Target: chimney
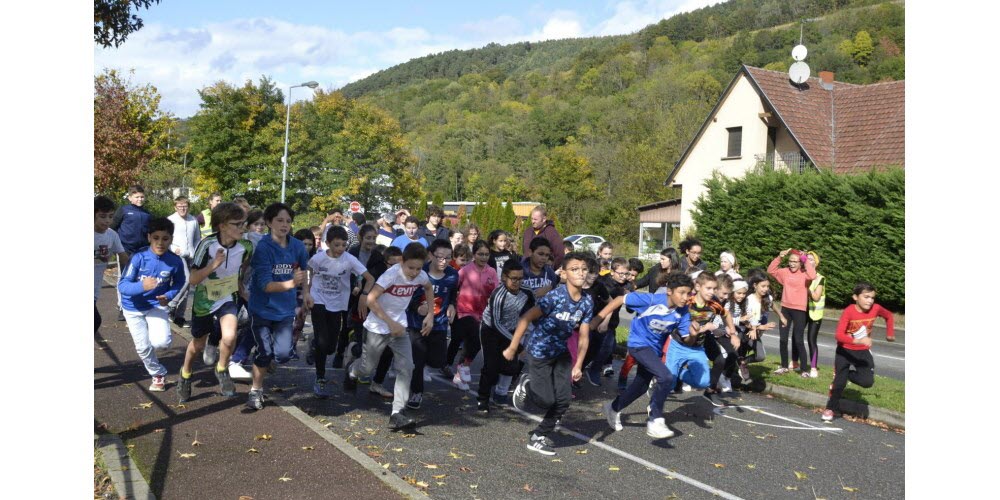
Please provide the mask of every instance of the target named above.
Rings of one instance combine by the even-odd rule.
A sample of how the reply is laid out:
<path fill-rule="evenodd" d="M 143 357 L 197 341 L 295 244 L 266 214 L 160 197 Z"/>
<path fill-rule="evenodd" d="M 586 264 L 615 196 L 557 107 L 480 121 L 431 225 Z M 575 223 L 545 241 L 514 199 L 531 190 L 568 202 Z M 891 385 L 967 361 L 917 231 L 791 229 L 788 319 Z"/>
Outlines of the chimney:
<path fill-rule="evenodd" d="M 818 75 L 820 80 L 821 87 L 827 90 L 833 90 L 834 73 L 830 71 L 820 71 Z"/>

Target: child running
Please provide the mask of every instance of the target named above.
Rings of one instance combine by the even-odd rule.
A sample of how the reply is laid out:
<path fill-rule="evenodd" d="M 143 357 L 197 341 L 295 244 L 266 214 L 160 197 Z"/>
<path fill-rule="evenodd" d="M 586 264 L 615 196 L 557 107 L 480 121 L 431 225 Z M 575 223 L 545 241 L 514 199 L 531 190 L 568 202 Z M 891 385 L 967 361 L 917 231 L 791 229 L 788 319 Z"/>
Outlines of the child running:
<path fill-rule="evenodd" d="M 238 204 L 227 202 L 216 205 L 211 212 L 212 233 L 202 239 L 195 251 L 190 274 L 190 283 L 195 286 L 191 326 L 192 341 L 187 346 L 177 388 L 178 400 L 183 403 L 191 397 L 193 361 L 204 351 L 217 319 L 221 331 L 220 354 L 209 366 L 215 366 L 215 372 L 223 397 L 234 397 L 237 391 L 227 368 L 237 340 L 238 296 L 245 295 L 244 276 L 248 271 L 253 252 L 253 244 L 242 236 L 246 221 L 246 213 Z"/>
<path fill-rule="evenodd" d="M 468 390 L 471 377 L 469 366 L 479 350 L 478 325 L 489 296 L 499 283 L 496 271 L 487 264 L 490 254 L 486 241 L 480 240 L 473 245 L 473 262 L 459 270 L 459 289 L 456 302 L 458 319 L 454 321 L 446 358 L 447 364 L 442 372 L 453 379 L 453 383 L 462 390 Z M 452 373 L 448 367 L 459 352 L 459 347 L 464 344 L 463 358 L 459 362 L 457 369 Z"/>
<path fill-rule="evenodd" d="M 832 421 L 839 406 L 843 391 L 849 381 L 863 388 L 873 387 L 875 365 L 871 352 L 873 323 L 877 317 L 884 318 L 886 325 L 886 341 L 894 342 L 894 319 L 892 313 L 875 303 L 876 290 L 872 284 L 862 281 L 854 287 L 852 298 L 856 302 L 844 309 L 839 320 L 836 332 L 837 345 L 834 366 L 834 379 L 830 387 L 829 398 L 821 417 L 824 422 Z"/>
<path fill-rule="evenodd" d="M 353 255 L 346 252 L 348 237 L 346 229 L 341 226 L 333 226 L 327 232 L 327 251 L 317 253 L 308 261 L 309 285 L 303 288 L 303 306 L 311 311 L 315 342 L 314 357 L 316 373 L 316 380 L 313 387 L 314 394 L 319 398 L 328 398 L 330 395 L 325 375 L 327 356 L 332 355 L 335 351 L 342 332 L 347 326 L 348 305 L 351 292 L 351 274 L 362 276 L 364 280 L 358 305 L 360 316 L 364 317 L 367 312 L 366 298 L 375 280 L 362 263 Z"/>
<path fill-rule="evenodd" d="M 585 254 L 571 251 L 562 261 L 566 282 L 541 298 L 519 321 L 510 344 L 503 352 L 503 358 L 513 362 L 517 353 L 517 349 L 529 323 L 536 322 L 534 331 L 526 344 L 528 372 L 522 375 L 515 390 L 513 399 L 514 407 L 525 412 L 529 401 L 545 413 L 542 421 L 530 434 L 528 449 L 546 455 L 555 455 L 554 444 L 548 437 L 567 410 L 571 400 L 571 381 L 579 381 L 582 376 L 582 364 L 587 350 L 590 325 L 593 313 L 593 300 L 582 290 L 590 269 Z M 571 358 L 566 342 L 576 328 L 580 328 L 576 364 L 571 363 Z"/>
<path fill-rule="evenodd" d="M 629 353 L 638 365 L 636 377 L 628 387 L 612 401 L 604 404 L 604 412 L 610 426 L 616 431 L 622 431 L 621 412 L 644 393 L 655 378 L 656 384 L 651 396 L 646 434 L 656 439 L 669 438 L 675 434 L 666 425 L 662 412 L 665 399 L 674 384 L 675 376 L 670 364 L 663 364 L 662 352 L 669 335 L 689 334 L 691 320 L 688 310 L 688 300 L 693 284 L 689 276 L 679 272 L 659 274 L 656 285 L 667 287 L 667 294 L 632 292 L 614 299 L 594 317 L 591 327 L 596 327 L 617 308 L 623 305 L 636 312 L 631 322 L 627 345 Z"/>
<path fill-rule="evenodd" d="M 535 305 L 535 297 L 531 292 L 521 287 L 524 274 L 524 267 L 515 260 L 508 260 L 504 265 L 501 276 L 502 286 L 497 287 L 491 294 L 484 312 L 480 334 L 483 356 L 483 364 L 479 382 L 477 402 L 478 411 L 486 413 L 490 412 L 490 391 L 497 384 L 501 376 L 512 377 L 520 371 L 522 362 L 514 360 L 509 361 L 503 358 L 503 351 L 509 347 L 520 318 Z M 506 397 L 506 386 L 502 393 L 498 391 L 493 393 L 493 400 L 498 403 Z M 522 346 L 518 345 L 517 352 L 521 352 Z"/>
<path fill-rule="evenodd" d="M 429 278 L 422 268 L 427 258 L 427 249 L 417 241 L 407 245 L 403 252 L 403 262 L 389 268 L 376 282 L 367 299 L 370 313 L 362 326 L 366 329 L 360 362 L 356 361 L 345 369 L 344 390 L 351 394 L 356 390 L 358 378 L 367 376 L 374 371 L 383 352 L 388 347 L 393 353 L 393 363 L 396 373 L 392 410 L 389 420 L 389 427 L 394 430 L 415 426 L 415 420 L 402 412 L 409 398 L 413 366 L 411 341 L 406 331 L 406 309 L 417 289 L 423 287 L 427 297 L 433 296 L 434 291 Z M 433 309 L 429 308 L 419 333 L 424 334 L 431 332 L 434 321 Z"/>
<path fill-rule="evenodd" d="M 606 360 L 613 354 L 616 338 L 616 329 L 620 322 L 619 313 L 622 306 L 618 306 L 608 315 L 596 329 L 591 329 L 591 334 L 593 347 L 589 349 L 593 356 L 588 353 L 589 365 L 585 373 L 590 384 L 594 386 L 601 386 L 601 372 Z M 625 288 L 628 277 L 627 261 L 623 258 L 619 257 L 613 259 L 610 266 L 611 270 L 610 274 L 598 278 L 598 282 L 607 292 L 608 300 L 613 300 L 626 294 Z M 600 304 L 600 308 L 595 302 L 595 311 L 603 310 L 606 304 Z"/>
<path fill-rule="evenodd" d="M 172 339 L 167 305 L 186 283 L 185 266 L 180 257 L 169 251 L 174 229 L 172 222 L 165 218 L 158 218 L 149 221 L 147 237 L 149 248 L 131 255 L 127 267 L 118 284 L 123 312 L 137 352 L 152 380 L 149 391 L 161 392 L 165 390 L 165 376 L 168 370 L 159 362 L 155 350 L 169 347 Z"/>

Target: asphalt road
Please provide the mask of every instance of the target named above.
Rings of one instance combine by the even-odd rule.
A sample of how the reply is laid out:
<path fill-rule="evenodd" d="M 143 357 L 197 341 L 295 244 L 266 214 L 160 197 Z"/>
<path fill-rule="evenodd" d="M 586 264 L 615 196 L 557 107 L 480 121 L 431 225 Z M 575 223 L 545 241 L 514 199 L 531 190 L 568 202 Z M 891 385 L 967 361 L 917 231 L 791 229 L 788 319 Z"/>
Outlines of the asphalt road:
<path fill-rule="evenodd" d="M 410 434 L 387 431 L 390 403 L 360 385 L 356 394 L 345 394 L 340 386 L 343 370 L 327 370 L 336 382 L 331 399 L 319 400 L 310 393 L 315 369 L 300 361 L 279 369 L 267 382 L 269 389 L 277 386 L 289 400 L 385 466 L 387 470 L 424 487 L 432 498 L 714 498 L 904 498 L 905 435 L 872 425 L 839 419 L 830 424 L 821 423 L 818 408 L 803 408 L 756 393 L 727 398 L 737 406 L 715 409 L 696 392 L 673 395 L 665 406 L 667 424 L 677 435 L 665 440 L 654 440 L 645 434 L 645 398 L 641 398 L 623 412 L 624 431 L 611 432 L 599 407 L 614 396 L 611 379 L 605 379 L 604 387 L 581 386 L 559 431 L 553 435 L 558 455 L 549 458 L 525 449 L 533 417 L 503 405 L 487 416 L 476 413 L 474 393 L 464 393 L 438 375 L 427 387 L 422 410 L 410 412 L 418 419 L 418 428 Z M 478 363 L 473 369 L 473 391 L 477 387 Z M 304 344 L 299 344 L 300 356 L 304 359 Z M 385 383 L 391 390 L 392 376 Z"/>

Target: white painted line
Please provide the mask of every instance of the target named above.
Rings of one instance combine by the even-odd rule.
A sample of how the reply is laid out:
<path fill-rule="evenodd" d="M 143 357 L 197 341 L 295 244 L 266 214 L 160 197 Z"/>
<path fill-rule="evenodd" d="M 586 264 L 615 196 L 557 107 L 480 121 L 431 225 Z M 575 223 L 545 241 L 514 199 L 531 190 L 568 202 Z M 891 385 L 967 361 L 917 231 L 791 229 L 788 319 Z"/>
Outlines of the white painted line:
<path fill-rule="evenodd" d="M 643 466 L 657 471 L 663 474 L 720 497 L 732 500 L 742 500 L 742 498 L 678 473 L 670 470 L 624 451 L 599 441 L 595 437 L 589 437 L 558 423 L 556 429 L 580 440 Z M 520 410 L 511 405 L 504 405 L 505 408 L 516 412 L 532 421 L 541 422 L 542 418 Z M 453 384 L 437 374 L 432 374 L 432 379 L 454 388 Z M 478 392 L 470 389 L 465 392 L 478 397 Z"/>
<path fill-rule="evenodd" d="M 753 406 L 730 405 L 722 408 L 715 408 L 714 413 L 721 416 L 735 420 L 752 424 L 780 428 L 796 430 L 815 430 L 827 432 L 840 432 L 844 429 L 824 426 L 815 426 L 815 425 L 768 412 Z M 753 412 L 789 422 L 800 425 L 798 426 L 790 426 L 771 424 L 739 418 L 725 414 L 725 408 L 742 408 Z"/>

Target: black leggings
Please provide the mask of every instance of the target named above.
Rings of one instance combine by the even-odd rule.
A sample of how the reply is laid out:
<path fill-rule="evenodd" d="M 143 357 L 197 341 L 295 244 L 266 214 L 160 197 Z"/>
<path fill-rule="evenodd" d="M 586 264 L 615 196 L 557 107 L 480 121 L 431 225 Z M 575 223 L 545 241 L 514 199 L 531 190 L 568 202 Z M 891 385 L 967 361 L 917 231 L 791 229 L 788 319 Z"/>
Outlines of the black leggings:
<path fill-rule="evenodd" d="M 327 356 L 334 353 L 340 338 L 346 331 L 347 311 L 330 312 L 321 304 L 316 304 L 312 307 L 311 314 L 314 336 L 314 357 L 317 378 L 325 378 L 326 362 Z"/>
<path fill-rule="evenodd" d="M 870 350 L 851 350 L 838 346 L 836 350 L 834 365 L 835 372 L 833 381 L 830 387 L 829 397 L 826 408 L 834 411 L 838 411 L 841 397 L 848 381 L 865 388 L 873 387 L 874 381 L 874 361 Z M 853 365 L 856 371 L 848 370 Z"/>
<path fill-rule="evenodd" d="M 809 351 L 810 368 L 818 368 L 818 333 L 823 319 L 817 320 L 807 319 L 806 326 L 806 340 Z"/>
<path fill-rule="evenodd" d="M 781 363 L 781 367 L 789 368 L 788 350 L 789 328 L 792 332 L 792 341 L 794 345 L 793 352 L 794 357 L 793 362 L 799 362 L 800 369 L 804 369 L 808 366 L 807 355 L 803 338 L 807 315 L 806 311 L 797 310 L 781 307 L 781 314 L 787 318 L 787 323 L 779 329 L 780 338 L 779 341 L 779 350 Z"/>
<path fill-rule="evenodd" d="M 453 364 L 455 357 L 459 352 L 461 345 L 463 359 L 459 361 L 474 360 L 480 349 L 479 328 L 479 322 L 473 316 L 467 316 L 454 320 L 451 327 L 451 340 L 448 346 L 446 361 L 447 366 Z"/>
<path fill-rule="evenodd" d="M 510 346 L 511 339 L 504 336 L 493 328 L 483 325 L 480 332 L 480 342 L 483 355 L 483 363 L 479 380 L 477 401 L 489 401 L 491 388 L 496 385 L 500 374 L 513 376 L 519 373 L 522 364 L 515 355 L 514 360 L 510 361 L 503 357 L 502 352 Z M 518 353 L 524 348 L 518 346 Z"/>
<path fill-rule="evenodd" d="M 425 365 L 434 368 L 442 368 L 445 364 L 445 354 L 447 339 L 447 331 L 431 331 L 427 336 L 423 336 L 418 329 L 407 328 L 411 341 L 413 362 L 414 366 L 410 386 L 411 393 L 424 393 L 424 381 L 423 377 Z"/>
<path fill-rule="evenodd" d="M 706 355 L 712 363 L 710 374 L 710 380 L 709 389 L 714 389 L 718 383 L 720 377 L 723 373 L 731 380 L 735 378 L 735 373 L 738 362 L 738 356 L 729 336 L 724 334 L 720 338 L 713 335 L 707 335 L 704 346 Z"/>

